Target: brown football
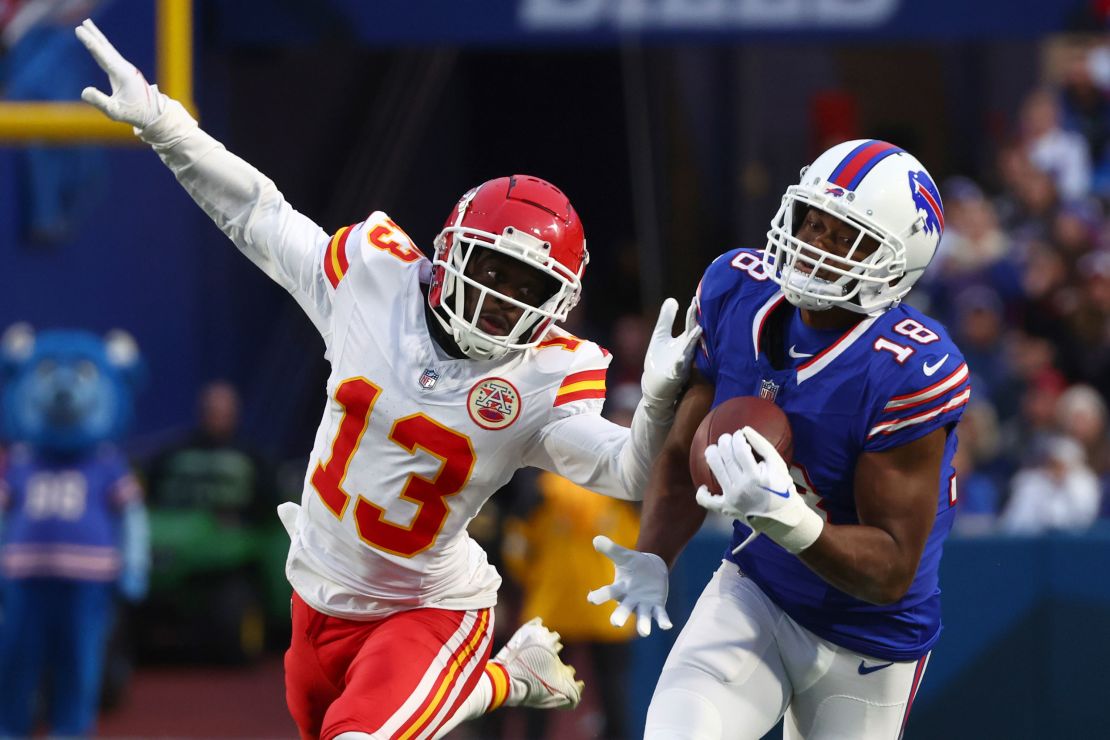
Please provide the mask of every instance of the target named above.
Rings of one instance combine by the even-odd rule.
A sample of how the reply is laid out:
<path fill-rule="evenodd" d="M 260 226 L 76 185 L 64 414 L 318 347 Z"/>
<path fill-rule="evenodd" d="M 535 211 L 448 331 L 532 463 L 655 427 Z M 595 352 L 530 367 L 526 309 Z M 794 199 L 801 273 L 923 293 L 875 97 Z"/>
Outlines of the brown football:
<path fill-rule="evenodd" d="M 792 460 L 793 446 L 792 434 L 786 414 L 773 402 L 754 396 L 741 396 L 729 399 L 718 405 L 707 414 L 695 432 L 690 449 L 690 470 L 695 486 L 706 485 L 714 493 L 721 493 L 720 489 L 704 457 L 706 447 L 717 442 L 722 434 L 734 433 L 745 426 L 750 426 L 764 436 L 777 450 L 788 464 Z"/>

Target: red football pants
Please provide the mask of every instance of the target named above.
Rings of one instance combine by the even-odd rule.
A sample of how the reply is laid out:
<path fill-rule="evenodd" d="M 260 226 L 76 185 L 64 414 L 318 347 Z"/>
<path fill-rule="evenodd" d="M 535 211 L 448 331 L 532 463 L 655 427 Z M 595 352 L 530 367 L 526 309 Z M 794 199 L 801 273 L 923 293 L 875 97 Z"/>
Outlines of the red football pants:
<path fill-rule="evenodd" d="M 294 592 L 292 599 L 292 642 L 285 656 L 286 701 L 303 740 L 327 740 L 350 730 L 398 740 L 421 740 L 431 737 L 460 706 L 477 685 L 490 654 L 493 632 L 493 609 L 460 611 L 426 608 L 402 612 L 376 621 L 354 621 L 328 616 L 313 609 Z"/>

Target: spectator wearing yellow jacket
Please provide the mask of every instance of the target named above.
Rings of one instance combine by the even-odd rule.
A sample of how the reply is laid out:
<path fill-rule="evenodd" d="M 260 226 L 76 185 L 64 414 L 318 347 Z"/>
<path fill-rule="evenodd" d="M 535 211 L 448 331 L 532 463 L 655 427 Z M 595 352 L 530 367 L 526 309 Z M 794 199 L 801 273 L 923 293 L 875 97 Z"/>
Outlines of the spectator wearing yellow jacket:
<path fill-rule="evenodd" d="M 521 618 L 542 617 L 546 625 L 558 632 L 581 671 L 583 658 L 589 661 L 602 715 L 599 737 L 617 740 L 626 737 L 626 672 L 629 659 L 629 641 L 635 636 L 634 619 L 619 630 L 609 623 L 609 610 L 587 603 L 584 595 L 598 583 L 613 579 L 612 562 L 595 551 L 591 543 L 594 536 L 602 533 L 621 545 L 632 546 L 637 539 L 639 514 L 634 504 L 598 495 L 545 471 L 535 478 L 536 499 L 530 511 L 506 520 L 504 564 L 523 592 Z M 536 711 L 528 717 L 528 738 L 542 738 L 546 717 Z"/>

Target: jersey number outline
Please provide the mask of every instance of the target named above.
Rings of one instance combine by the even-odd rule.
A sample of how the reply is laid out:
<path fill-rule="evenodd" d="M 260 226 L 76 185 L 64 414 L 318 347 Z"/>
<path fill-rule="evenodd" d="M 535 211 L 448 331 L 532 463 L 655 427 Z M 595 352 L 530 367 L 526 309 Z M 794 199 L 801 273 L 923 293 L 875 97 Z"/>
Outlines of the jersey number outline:
<path fill-rule="evenodd" d="M 423 253 L 413 245 L 406 233 L 391 219 L 386 219 L 385 224 L 379 224 L 370 229 L 367 235 L 367 241 L 371 246 L 391 254 L 405 263 L 411 263 L 417 261 L 423 257 Z"/>
<path fill-rule="evenodd" d="M 939 340 L 940 336 L 914 319 L 905 319 L 892 328 L 895 332 L 910 339 L 919 344 L 926 345 Z M 875 351 L 887 351 L 892 353 L 899 364 L 903 364 L 915 351 L 914 347 L 897 343 L 885 337 L 878 337 L 872 346 Z"/>
<path fill-rule="evenodd" d="M 446 499 L 460 492 L 468 483 L 476 463 L 476 455 L 470 438 L 435 421 L 421 412 L 395 420 L 388 436 L 389 440 L 415 456 L 418 447 L 441 461 L 440 468 L 431 479 L 411 472 L 400 494 L 401 498 L 416 504 L 418 508 L 408 527 L 385 519 L 385 510 L 357 494 L 353 513 L 357 535 L 369 546 L 404 557 L 413 557 L 433 546 L 450 512 Z M 345 410 L 330 448 L 331 454 L 328 460 L 316 466 L 310 480 L 324 504 L 339 520 L 343 519 L 353 495 L 342 489 L 349 465 L 368 427 L 370 416 L 382 389 L 362 376 L 343 380 L 336 389 L 335 399 Z"/>
<path fill-rule="evenodd" d="M 764 271 L 764 267 L 762 259 L 754 254 L 749 252 L 738 252 L 730 262 L 730 266 L 736 269 L 746 272 L 752 278 L 758 281 L 766 281 L 770 276 Z"/>

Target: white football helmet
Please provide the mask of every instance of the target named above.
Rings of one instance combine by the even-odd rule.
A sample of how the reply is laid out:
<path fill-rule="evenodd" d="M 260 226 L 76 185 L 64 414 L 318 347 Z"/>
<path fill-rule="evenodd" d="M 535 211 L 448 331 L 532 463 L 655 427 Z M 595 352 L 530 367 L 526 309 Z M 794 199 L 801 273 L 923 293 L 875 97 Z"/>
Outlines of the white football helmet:
<path fill-rule="evenodd" d="M 787 188 L 767 235 L 768 241 L 763 260 L 766 273 L 781 286 L 789 303 L 812 311 L 840 307 L 860 314 L 877 315 L 898 304 L 919 278 L 934 255 L 944 227 L 943 203 L 931 176 L 916 158 L 894 145 L 878 140 L 853 140 L 832 147 L 801 171 L 799 184 Z M 859 231 L 859 235 L 846 256 L 839 257 L 795 237 L 806 213 L 810 207 L 826 212 Z M 860 247 L 868 237 L 878 243 L 878 248 L 869 255 Z"/>

